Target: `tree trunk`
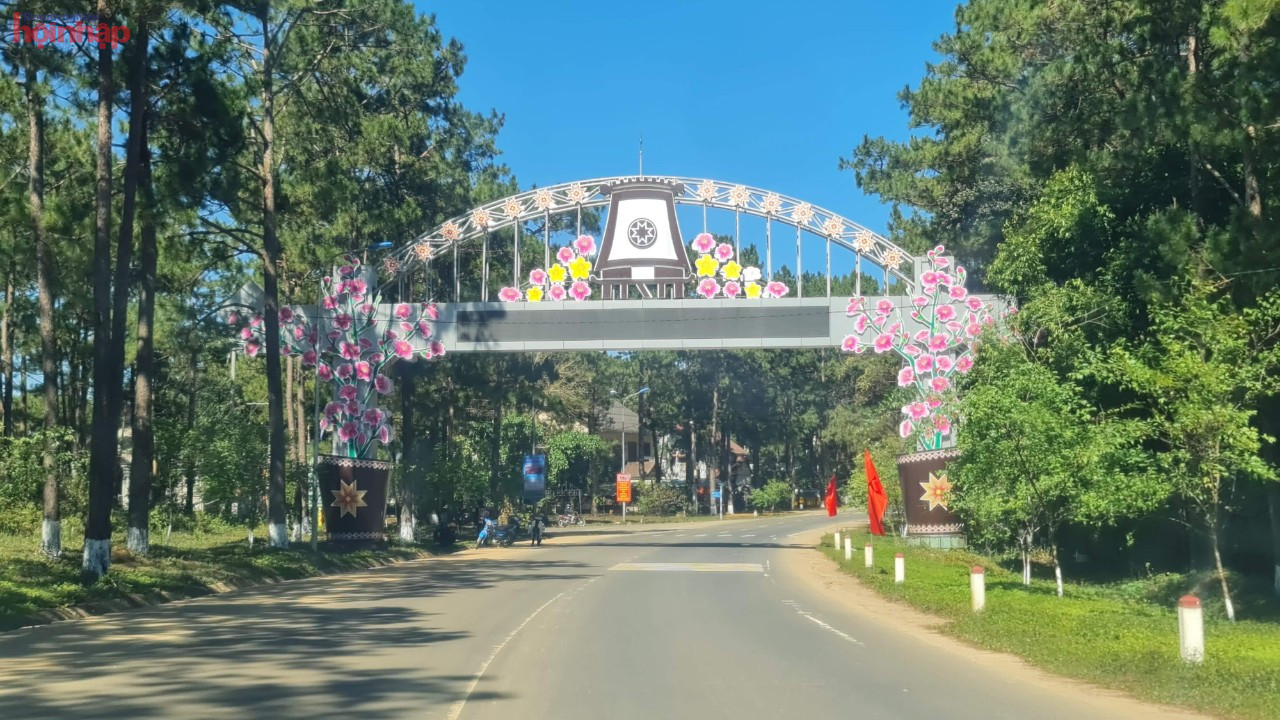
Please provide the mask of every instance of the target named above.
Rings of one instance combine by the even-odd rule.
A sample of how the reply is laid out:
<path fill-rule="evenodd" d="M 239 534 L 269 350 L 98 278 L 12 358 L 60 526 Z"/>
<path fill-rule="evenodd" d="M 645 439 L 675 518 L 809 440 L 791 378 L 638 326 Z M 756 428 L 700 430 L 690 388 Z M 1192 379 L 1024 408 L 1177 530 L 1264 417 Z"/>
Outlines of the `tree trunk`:
<path fill-rule="evenodd" d="M 1063 575 L 1059 558 L 1059 548 L 1054 530 L 1051 527 L 1048 531 L 1048 537 L 1054 570 L 1057 595 L 1059 597 L 1063 597 L 1064 593 Z"/>
<path fill-rule="evenodd" d="M 2 402 L 3 422 L 3 437 L 12 437 L 14 428 L 13 418 L 14 344 L 11 340 L 12 309 L 14 298 L 14 287 L 13 283 L 14 263 L 11 258 L 6 275 L 5 307 L 0 325 L 0 359 L 4 364 L 3 381 L 4 385 Z"/>
<path fill-rule="evenodd" d="M 44 451 L 43 455 L 44 483 L 41 551 L 51 557 L 59 557 L 62 553 L 57 459 L 58 445 L 55 435 L 58 423 L 57 391 L 58 365 L 54 319 L 52 251 L 44 223 L 43 206 L 44 159 L 43 155 L 44 125 L 43 98 L 38 91 L 36 73 L 29 64 L 26 69 L 26 93 L 29 135 L 29 198 L 33 233 L 37 254 L 37 277 L 41 348 L 41 371 L 43 376 L 44 420 Z M 13 300 L 11 289 L 7 300 Z"/>
<path fill-rule="evenodd" d="M 141 181 L 144 197 L 140 243 L 136 365 L 132 430 L 133 444 L 129 491 L 129 525 L 125 542 L 130 552 L 144 555 L 149 552 L 149 521 L 153 475 L 154 440 L 152 422 L 152 377 L 154 369 L 154 329 L 155 287 L 158 258 L 150 152 L 146 145 L 146 119 L 144 115 Z M 145 22 L 139 22 L 140 52 L 145 55 L 147 38 Z"/>
<path fill-rule="evenodd" d="M 198 350 L 192 347 L 190 354 L 189 371 L 189 381 L 186 420 L 187 438 L 191 437 L 195 428 L 198 387 L 198 366 L 197 362 Z M 184 513 L 191 517 L 194 513 L 194 488 L 196 480 L 196 464 L 194 454 L 188 449 L 184 471 L 185 491 Z"/>
<path fill-rule="evenodd" d="M 263 2 L 259 8 L 259 19 L 263 35 L 262 76 L 262 126 L 263 148 L 261 165 L 264 261 L 264 324 L 269 417 L 268 538 L 270 547 L 288 547 L 288 540 L 285 527 L 285 449 L 283 406 L 284 402 L 281 373 L 279 306 L 279 272 L 281 251 L 277 230 L 277 217 L 275 187 L 275 163 L 274 90 L 273 86 L 274 60 L 271 53 L 271 35 L 269 21 L 271 2 Z"/>
<path fill-rule="evenodd" d="M 1242 161 L 1242 167 L 1244 178 L 1244 196 L 1246 208 L 1251 218 L 1261 220 L 1263 216 L 1263 204 L 1257 172 L 1255 166 L 1255 155 L 1256 129 L 1252 124 L 1245 127 L 1246 135 Z"/>
<path fill-rule="evenodd" d="M 291 355 L 284 357 L 285 386 L 286 452 L 296 465 L 301 463 L 301 456 L 298 452 L 296 442 L 299 435 L 299 429 L 295 420 L 296 400 L 294 389 L 295 358 Z M 303 508 L 304 502 L 302 483 L 295 483 L 295 491 L 293 499 L 293 504 L 297 519 L 293 527 L 292 542 L 302 542 L 302 524 L 304 516 Z"/>
<path fill-rule="evenodd" d="M 401 421 L 401 441 L 402 453 L 398 476 L 399 537 L 403 542 L 416 542 L 416 484 L 418 475 L 421 470 L 418 460 L 416 429 L 415 404 L 413 399 L 414 379 L 409 363 L 400 363 Z"/>
<path fill-rule="evenodd" d="M 696 435 L 694 423 L 691 419 L 689 422 L 689 443 L 690 451 L 686 461 L 686 481 L 690 489 L 694 515 L 698 514 L 697 489 L 698 480 L 696 476 Z"/>
<path fill-rule="evenodd" d="M 1022 583 L 1028 587 L 1031 583 L 1032 571 L 1031 562 L 1031 553 L 1033 538 L 1032 531 L 1024 529 L 1019 542 L 1022 560 Z"/>
<path fill-rule="evenodd" d="M 716 509 L 719 504 L 715 502 L 714 494 L 719 484 L 723 482 L 723 478 L 720 474 L 720 466 L 719 409 L 719 384 L 717 375 L 713 389 L 713 400 L 710 443 L 712 450 L 711 460 L 712 466 L 709 471 L 708 497 L 712 515 L 716 515 Z"/>
<path fill-rule="evenodd" d="M 1208 530 L 1216 573 L 1219 580 L 1226 613 L 1228 618 L 1231 622 L 1235 622 L 1235 613 L 1228 582 L 1221 556 L 1220 547 L 1220 532 L 1217 507 L 1215 507 L 1209 519 Z"/>
<path fill-rule="evenodd" d="M 492 433 L 490 453 L 491 474 L 490 483 L 490 496 L 496 503 L 499 499 L 498 495 L 502 472 L 501 460 L 502 421 L 503 413 L 502 402 L 499 398 L 494 404 L 492 419 Z"/>
<path fill-rule="evenodd" d="M 1273 549 L 1273 589 L 1275 595 L 1280 596 L 1280 487 L 1273 486 L 1268 489 L 1268 497 Z"/>

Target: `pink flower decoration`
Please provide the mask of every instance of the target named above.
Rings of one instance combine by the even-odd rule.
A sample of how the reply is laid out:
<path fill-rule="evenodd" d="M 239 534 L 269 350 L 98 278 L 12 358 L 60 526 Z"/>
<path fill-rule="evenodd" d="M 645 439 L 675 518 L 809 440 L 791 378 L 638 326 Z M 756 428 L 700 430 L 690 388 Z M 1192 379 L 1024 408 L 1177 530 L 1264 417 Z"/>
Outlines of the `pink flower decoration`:
<path fill-rule="evenodd" d="M 377 436 L 380 442 L 385 445 L 391 442 L 391 431 L 389 425 L 384 424 L 379 427 L 377 432 Z"/>
<path fill-rule="evenodd" d="M 300 325 L 296 325 L 293 330 L 293 335 L 295 339 L 300 341 L 304 338 L 305 334 L 303 327 Z"/>
<path fill-rule="evenodd" d="M 928 346 L 931 351 L 938 352 L 946 349 L 948 342 L 948 337 L 942 334 L 938 334 L 932 336 L 929 340 Z"/>
<path fill-rule="evenodd" d="M 939 321 L 946 322 L 956 318 L 956 311 L 954 307 L 950 305 L 940 305 L 936 311 L 936 316 Z"/>
<path fill-rule="evenodd" d="M 385 395 L 391 393 L 393 388 L 391 380 L 386 375 L 379 374 L 374 381 L 375 390 L 380 394 Z"/>
<path fill-rule="evenodd" d="M 282 356 L 289 356 L 293 354 L 292 347 L 287 344 L 282 344 L 280 348 L 280 352 Z"/>
<path fill-rule="evenodd" d="M 912 403 L 907 406 L 906 411 L 911 417 L 913 421 L 917 422 L 926 417 L 930 414 L 930 410 L 925 403 L 917 401 Z"/>
<path fill-rule="evenodd" d="M 350 265 L 344 265 L 338 268 L 339 277 L 348 277 L 352 275 L 354 271 L 354 267 Z"/>
<path fill-rule="evenodd" d="M 417 328 L 420 334 L 425 338 L 429 338 L 432 334 L 432 330 L 429 324 L 426 320 L 420 320 L 418 323 Z"/>
<path fill-rule="evenodd" d="M 967 299 L 966 303 L 969 309 L 974 312 L 982 311 L 983 305 L 982 300 L 975 296 L 971 296 Z"/>
<path fill-rule="evenodd" d="M 846 352 L 859 352 L 859 348 L 858 337 L 854 335 L 850 335 L 845 337 L 842 343 L 842 350 Z"/>
<path fill-rule="evenodd" d="M 915 359 L 915 369 L 917 373 L 923 373 L 930 372 L 933 367 L 933 356 L 924 353 Z"/>
<path fill-rule="evenodd" d="M 911 436 L 914 431 L 914 424 L 909 420 L 903 420 L 899 428 L 899 433 L 901 438 L 907 438 Z"/>
<path fill-rule="evenodd" d="M 917 307 L 922 307 L 929 303 L 928 299 L 924 296 L 917 296 L 912 299 L 913 306 L 914 305 Z"/>
<path fill-rule="evenodd" d="M 913 336 L 914 341 L 923 343 L 928 341 L 930 335 L 929 331 L 927 328 L 920 330 Z"/>
<path fill-rule="evenodd" d="M 934 261 L 935 265 L 939 267 L 946 267 L 950 265 L 949 259 L 942 257 L 937 257 Z"/>
<path fill-rule="evenodd" d="M 521 300 L 523 296 L 520 290 L 513 287 L 503 287 L 499 293 L 499 299 L 504 302 L 515 302 Z"/>
<path fill-rule="evenodd" d="M 854 322 L 854 329 L 859 335 L 865 332 L 868 325 L 868 317 L 864 312 L 855 317 Z"/>
<path fill-rule="evenodd" d="M 735 281 L 728 281 L 723 285 L 723 290 L 726 297 L 731 298 L 736 298 L 742 291 L 740 284 Z"/>
<path fill-rule="evenodd" d="M 787 295 L 790 289 L 783 283 L 778 281 L 768 282 L 765 289 L 769 296 L 770 297 L 781 298 Z"/>
<path fill-rule="evenodd" d="M 901 350 L 906 354 L 913 357 L 920 355 L 923 352 L 918 345 L 907 345 Z"/>
<path fill-rule="evenodd" d="M 372 347 L 373 345 L 372 341 L 366 338 L 360 338 L 358 342 L 359 346 L 362 350 L 366 350 Z"/>
<path fill-rule="evenodd" d="M 399 322 L 399 330 L 407 335 L 413 332 L 414 326 L 411 322 Z M 389 334 L 393 331 L 388 331 Z"/>
<path fill-rule="evenodd" d="M 955 363 L 955 368 L 958 372 L 965 373 L 969 372 L 973 365 L 973 362 L 970 356 L 966 355 L 958 359 Z"/>
<path fill-rule="evenodd" d="M 362 305 L 360 309 L 363 314 L 370 317 L 376 313 L 376 308 L 373 304 L 367 303 Z"/>
<path fill-rule="evenodd" d="M 573 243 L 579 255 L 589 256 L 595 253 L 596 247 L 594 237 L 584 234 L 577 237 Z"/>
<path fill-rule="evenodd" d="M 553 284 L 550 288 L 548 292 L 549 297 L 554 301 L 563 301 L 566 296 L 566 289 L 561 285 Z"/>
<path fill-rule="evenodd" d="M 324 309 L 331 310 L 336 309 L 338 305 L 336 296 L 331 295 L 326 295 L 322 301 L 322 306 Z"/>
<path fill-rule="evenodd" d="M 331 417 L 343 411 L 345 407 L 345 404 L 334 401 L 330 401 L 325 407 L 324 410 L 325 415 Z"/>
<path fill-rule="evenodd" d="M 369 362 L 375 365 L 381 364 L 385 358 L 384 354 L 380 352 L 372 353 L 368 358 Z"/>
<path fill-rule="evenodd" d="M 912 385 L 915 380 L 915 376 L 911 367 L 908 366 L 901 368 L 897 378 L 898 386 L 905 387 Z"/>
<path fill-rule="evenodd" d="M 921 280 L 925 286 L 934 286 L 938 284 L 938 274 L 932 271 L 927 271 L 922 274 Z"/>
<path fill-rule="evenodd" d="M 238 313 L 234 312 L 230 312 L 227 317 L 227 323 L 230 325 L 235 325 L 239 323 L 240 319 Z"/>
<path fill-rule="evenodd" d="M 433 303 L 424 305 L 424 310 L 430 320 L 435 321 L 439 319 L 439 311 L 437 305 Z"/>
<path fill-rule="evenodd" d="M 967 296 L 967 291 L 963 286 L 957 285 L 953 285 L 949 291 L 950 299 L 963 300 Z"/>
<path fill-rule="evenodd" d="M 942 414 L 934 415 L 933 422 L 934 420 L 934 425 L 938 432 L 945 434 L 949 433 L 951 428 L 951 423 L 948 417 Z"/>
<path fill-rule="evenodd" d="M 246 355 L 250 357 L 256 357 L 256 356 L 260 350 L 259 344 L 255 342 L 247 342 L 244 346 Z"/>
<path fill-rule="evenodd" d="M 339 390 L 338 396 L 343 399 L 349 401 L 355 400 L 357 393 L 357 388 L 353 385 L 343 385 Z"/>
<path fill-rule="evenodd" d="M 441 357 L 447 353 L 444 345 L 437 341 L 432 341 L 430 344 L 430 349 L 434 356 Z"/>
<path fill-rule="evenodd" d="M 367 285 L 364 279 L 360 278 L 356 278 L 348 282 L 348 288 L 354 295 L 364 295 L 367 291 Z"/>
<path fill-rule="evenodd" d="M 381 422 L 381 412 L 377 409 L 371 408 L 364 411 L 361 418 L 364 423 L 376 426 Z"/>
<path fill-rule="evenodd" d="M 341 356 L 346 360 L 357 359 L 360 355 L 360 349 L 357 344 L 346 341 L 342 341 L 339 347 Z"/>
<path fill-rule="evenodd" d="M 333 326 L 340 331 L 345 331 L 350 329 L 353 319 L 351 315 L 344 313 L 340 313 L 334 317 Z"/>
<path fill-rule="evenodd" d="M 951 286 L 954 284 L 953 279 L 950 275 L 944 272 L 938 272 L 937 274 L 938 284 L 946 286 Z"/>
<path fill-rule="evenodd" d="M 933 378 L 930 383 L 933 390 L 937 392 L 944 392 L 950 388 L 950 380 L 945 377 L 938 376 Z"/>
<path fill-rule="evenodd" d="M 302 357 L 302 361 L 303 365 L 309 367 L 316 364 L 317 354 L 314 349 L 310 349 L 303 352 Z"/>
<path fill-rule="evenodd" d="M 347 401 L 345 405 L 345 413 L 353 417 L 357 416 L 360 412 L 359 403 L 353 399 Z"/>
<path fill-rule="evenodd" d="M 587 282 L 579 280 L 573 283 L 569 290 L 569 294 L 577 301 L 583 301 L 590 297 L 592 290 Z"/>
<path fill-rule="evenodd" d="M 715 241 L 713 236 L 709 233 L 704 232 L 697 235 L 692 244 L 693 249 L 698 252 L 704 254 L 711 252 L 715 246 Z"/>
<path fill-rule="evenodd" d="M 368 440 L 368 435 L 362 432 L 361 432 L 356 436 L 356 441 L 358 445 L 364 445 Z"/>
<path fill-rule="evenodd" d="M 853 315 L 853 313 L 859 310 L 865 302 L 865 297 L 859 296 L 858 297 L 850 298 L 846 311 L 847 315 Z"/>
<path fill-rule="evenodd" d="M 558 249 L 556 257 L 559 262 L 566 265 L 573 261 L 574 257 L 574 252 L 572 248 L 566 246 Z"/>
<path fill-rule="evenodd" d="M 873 325 L 881 329 L 887 321 L 888 317 L 883 315 L 878 316 L 871 321 Z"/>
<path fill-rule="evenodd" d="M 734 256 L 734 250 L 732 246 L 727 243 L 721 243 L 714 249 L 714 257 L 721 262 L 726 262 Z"/>
<path fill-rule="evenodd" d="M 400 303 L 395 305 L 394 310 L 394 317 L 401 320 L 407 320 L 411 314 L 411 306 L 406 303 Z"/>
<path fill-rule="evenodd" d="M 398 358 L 405 359 L 411 359 L 413 354 L 413 347 L 408 341 L 398 340 L 393 343 L 393 351 Z"/>
<path fill-rule="evenodd" d="M 954 366 L 953 360 L 948 356 L 944 355 L 936 356 L 935 365 L 938 371 L 943 372 L 949 372 Z"/>
<path fill-rule="evenodd" d="M 541 269 L 535 269 L 529 272 L 529 284 L 537 286 L 541 286 L 545 284 L 547 279 L 547 274 L 545 270 Z"/>
<path fill-rule="evenodd" d="M 949 331 L 953 333 L 957 333 L 962 330 L 963 326 L 960 322 L 956 321 L 951 321 L 946 323 L 946 327 Z"/>
<path fill-rule="evenodd" d="M 278 315 L 279 321 L 287 323 L 292 322 L 294 315 L 292 308 L 285 306 L 279 309 Z"/>
<path fill-rule="evenodd" d="M 886 317 L 893 309 L 893 302 L 887 299 L 882 299 L 876 303 L 876 309 L 879 314 Z"/>
<path fill-rule="evenodd" d="M 926 402 L 928 406 L 931 410 L 936 409 L 942 405 L 942 401 L 939 397 L 935 396 L 930 396 Z"/>
<path fill-rule="evenodd" d="M 965 328 L 966 335 L 970 338 L 977 337 L 981 332 L 981 327 L 977 322 L 972 322 Z"/>
<path fill-rule="evenodd" d="M 353 366 L 349 363 L 344 363 L 335 368 L 335 375 L 340 379 L 346 380 L 346 379 L 350 378 L 353 372 Z"/>
<path fill-rule="evenodd" d="M 250 326 L 255 328 L 261 326 L 263 321 L 263 317 L 254 315 L 250 320 Z"/>
<path fill-rule="evenodd" d="M 357 427 L 355 423 L 351 422 L 346 422 L 339 428 L 338 435 L 339 439 L 344 442 L 349 442 L 357 436 Z"/>
<path fill-rule="evenodd" d="M 240 334 L 241 338 L 247 340 L 253 337 L 253 333 L 250 327 L 245 327 L 241 329 Z"/>
<path fill-rule="evenodd" d="M 697 287 L 697 293 L 707 299 L 713 298 L 720 290 L 719 284 L 712 278 L 704 278 Z"/>
<path fill-rule="evenodd" d="M 873 346 L 876 353 L 882 353 L 890 350 L 893 346 L 893 337 L 887 333 L 882 333 L 876 337 L 873 343 Z"/>
<path fill-rule="evenodd" d="M 994 326 L 994 318 L 989 315 L 985 315 L 982 319 L 983 325 L 988 326 Z"/>
<path fill-rule="evenodd" d="M 317 366 L 317 377 L 322 381 L 330 381 L 333 376 L 333 370 L 329 365 L 322 363 Z"/>
<path fill-rule="evenodd" d="M 372 377 L 372 366 L 366 361 L 358 361 L 354 366 L 357 379 L 364 381 L 369 381 Z"/>

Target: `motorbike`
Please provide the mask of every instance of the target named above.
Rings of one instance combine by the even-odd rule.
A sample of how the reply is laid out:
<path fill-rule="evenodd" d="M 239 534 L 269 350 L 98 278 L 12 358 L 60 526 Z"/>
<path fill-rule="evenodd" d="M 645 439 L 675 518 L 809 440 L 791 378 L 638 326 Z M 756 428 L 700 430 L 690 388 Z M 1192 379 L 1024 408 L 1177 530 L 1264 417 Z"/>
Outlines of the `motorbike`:
<path fill-rule="evenodd" d="M 574 525 L 581 526 L 585 526 L 585 519 L 576 513 L 571 512 L 567 514 L 562 514 L 558 516 L 557 523 L 560 528 Z"/>
<path fill-rule="evenodd" d="M 496 541 L 499 546 L 508 547 L 512 545 L 518 537 L 520 532 L 520 526 L 518 521 L 513 516 L 509 521 L 508 525 L 502 526 L 497 526 L 496 533 Z"/>
<path fill-rule="evenodd" d="M 453 546 L 456 542 L 457 536 L 456 527 L 451 524 L 439 524 L 435 529 L 433 535 L 433 539 L 436 544 L 442 547 Z"/>
<path fill-rule="evenodd" d="M 493 544 L 498 533 L 498 526 L 494 520 L 487 517 L 483 519 L 483 526 L 477 538 L 477 547 L 483 547 Z"/>

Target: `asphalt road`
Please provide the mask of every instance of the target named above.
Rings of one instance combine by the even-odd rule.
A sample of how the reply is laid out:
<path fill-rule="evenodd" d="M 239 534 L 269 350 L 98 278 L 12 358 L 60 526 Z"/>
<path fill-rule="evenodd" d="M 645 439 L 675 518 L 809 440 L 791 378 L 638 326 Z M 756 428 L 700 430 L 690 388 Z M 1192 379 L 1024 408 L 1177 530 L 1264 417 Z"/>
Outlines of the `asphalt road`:
<path fill-rule="evenodd" d="M 833 526 L 823 514 L 564 533 L 540 547 L 489 549 L 327 578 L 293 582 L 93 619 L 59 623 L 0 635 L 0 718 L 465 718 L 875 718 L 879 720 L 963 720 L 1170 717 L 1162 711 L 987 659 L 975 651 L 959 651 L 861 610 L 814 578 L 814 531 Z"/>

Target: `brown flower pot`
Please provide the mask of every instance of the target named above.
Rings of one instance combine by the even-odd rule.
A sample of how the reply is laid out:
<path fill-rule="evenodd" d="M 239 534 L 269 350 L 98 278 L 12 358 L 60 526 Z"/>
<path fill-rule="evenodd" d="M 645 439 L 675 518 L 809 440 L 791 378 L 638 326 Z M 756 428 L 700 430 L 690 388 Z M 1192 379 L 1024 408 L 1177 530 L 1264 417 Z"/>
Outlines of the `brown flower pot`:
<path fill-rule="evenodd" d="M 389 462 L 330 455 L 321 455 L 318 460 L 318 474 L 320 485 L 320 494 L 328 540 L 335 542 L 381 542 L 386 540 L 385 521 L 389 475 L 392 466 Z"/>
<path fill-rule="evenodd" d="M 951 481 L 946 470 L 947 464 L 960 456 L 959 449 L 952 448 L 914 453 L 898 456 L 897 464 L 907 524 L 906 537 L 957 536 L 964 530 L 961 521 L 947 506 L 948 498 L 943 489 L 948 488 Z"/>

